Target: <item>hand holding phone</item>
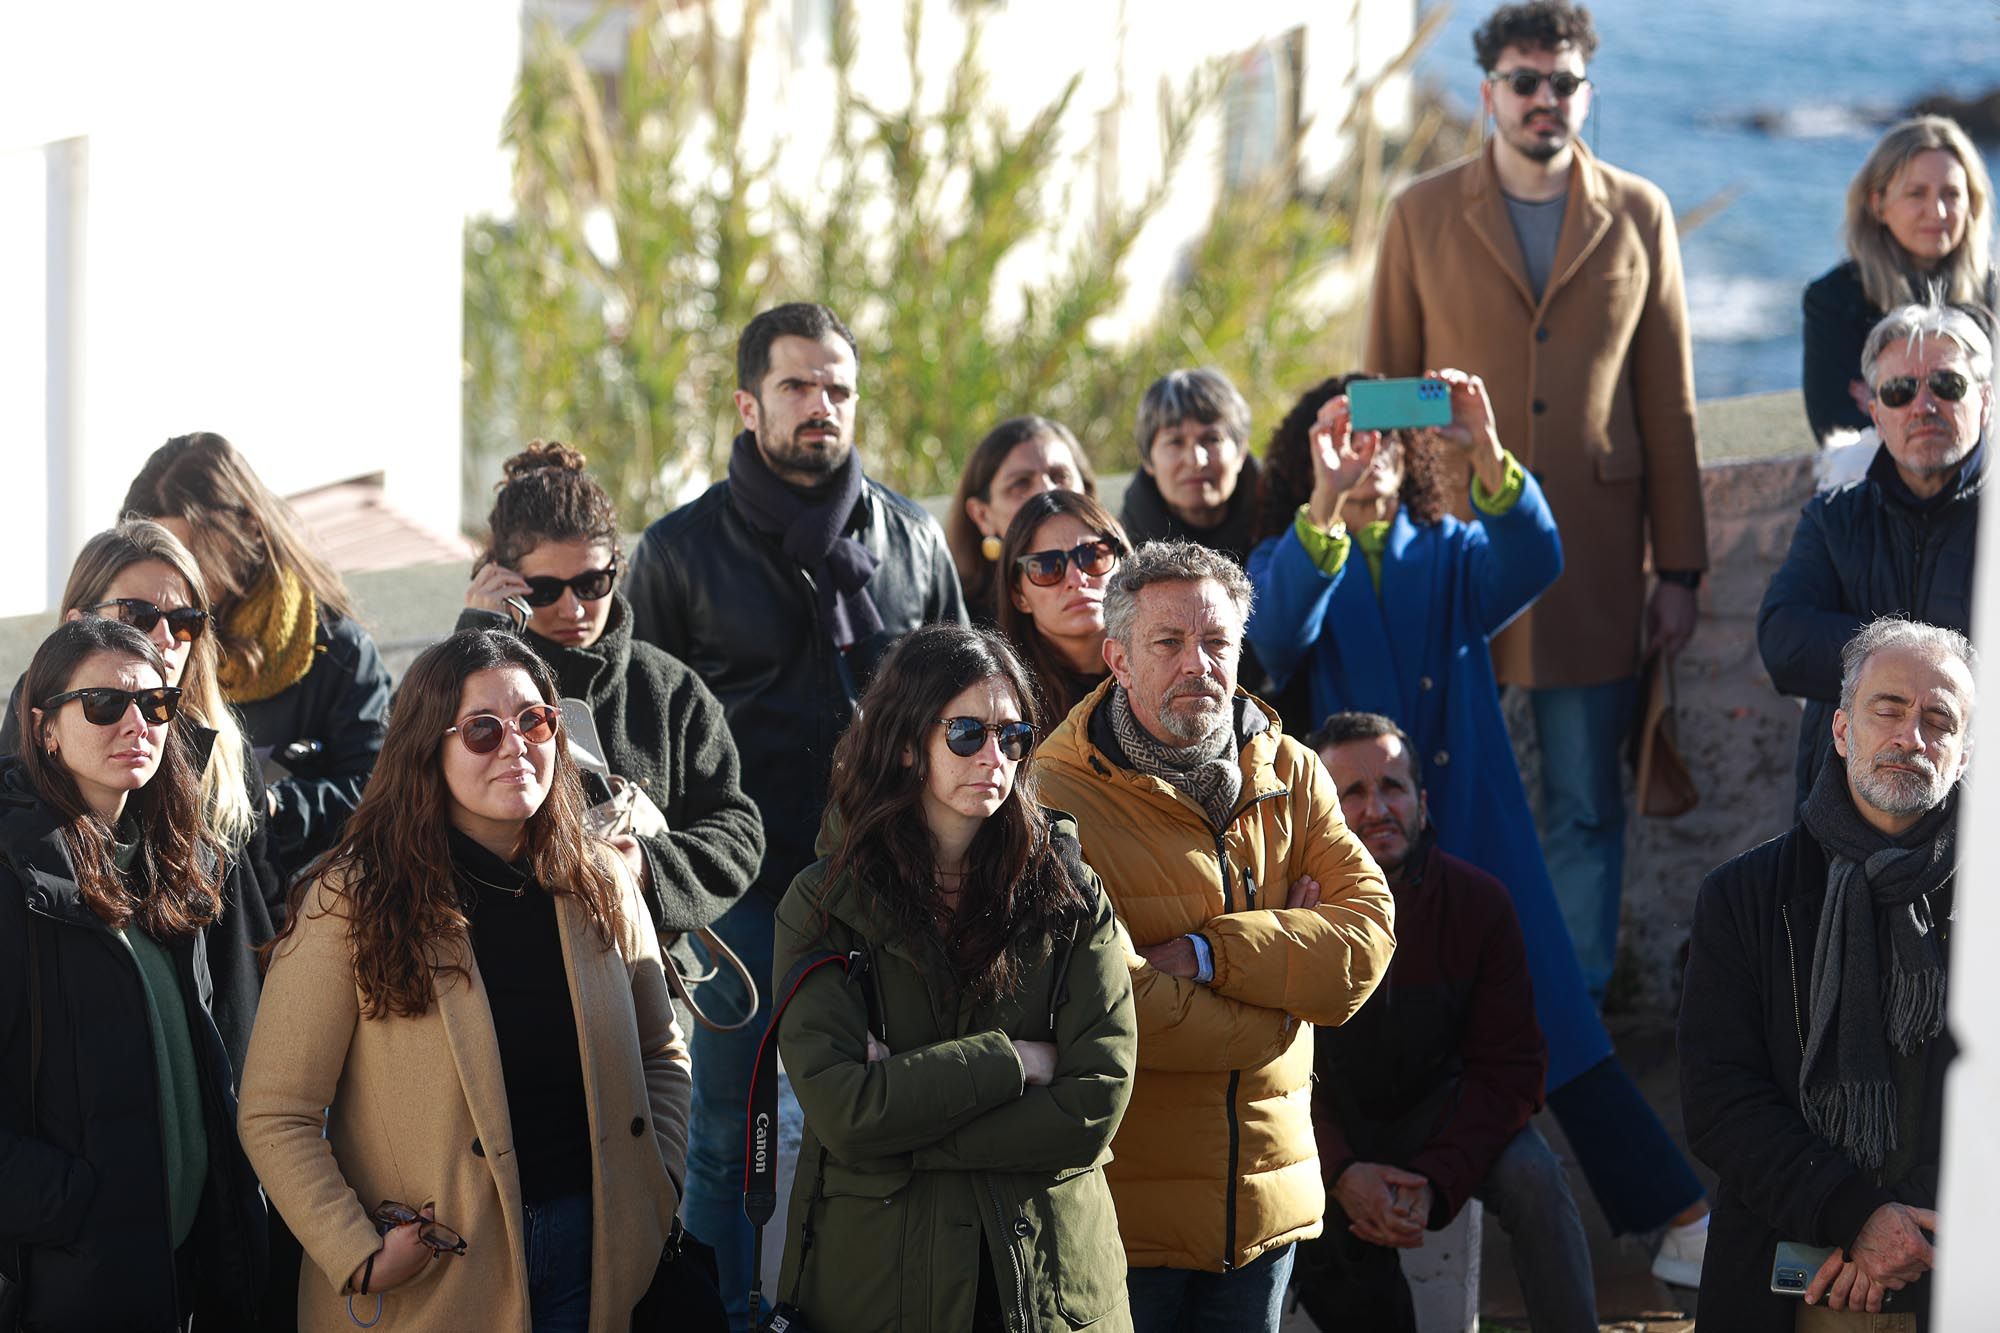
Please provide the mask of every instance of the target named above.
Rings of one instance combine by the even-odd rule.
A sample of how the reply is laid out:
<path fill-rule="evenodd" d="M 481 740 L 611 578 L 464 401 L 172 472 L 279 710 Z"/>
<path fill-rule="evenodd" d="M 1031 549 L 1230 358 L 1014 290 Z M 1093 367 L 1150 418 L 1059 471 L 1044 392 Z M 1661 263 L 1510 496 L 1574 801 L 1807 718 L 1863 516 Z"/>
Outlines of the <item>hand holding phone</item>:
<path fill-rule="evenodd" d="M 1314 488 L 1309 501 L 1309 518 L 1323 528 L 1339 516 L 1341 504 L 1373 464 L 1381 439 L 1379 431 L 1351 429 L 1349 397 L 1340 394 L 1323 404 L 1308 435 L 1314 473 Z"/>

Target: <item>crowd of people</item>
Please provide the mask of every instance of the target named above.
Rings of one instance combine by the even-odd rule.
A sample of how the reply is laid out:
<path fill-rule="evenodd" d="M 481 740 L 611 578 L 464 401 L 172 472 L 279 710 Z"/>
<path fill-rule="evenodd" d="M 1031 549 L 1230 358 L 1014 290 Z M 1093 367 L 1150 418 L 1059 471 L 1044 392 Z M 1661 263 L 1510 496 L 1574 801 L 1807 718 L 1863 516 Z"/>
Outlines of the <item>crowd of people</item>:
<path fill-rule="evenodd" d="M 1679 1032 L 1687 1140 L 1719 1181 L 1714 1202 L 1615 1054 L 1599 1011 L 1617 954 L 1626 818 L 1622 748 L 1643 684 L 1694 636 L 1707 551 L 1679 241 L 1664 194 L 1583 147 L 1597 36 L 1586 9 L 1537 0 L 1497 10 L 1475 36 L 1489 143 L 1401 194 L 1384 228 L 1363 367 L 1305 389 L 1256 456 L 1249 405 L 1216 369 L 1174 369 L 1137 398 L 1134 475 L 1115 517 L 1072 430 L 1039 414 L 1003 420 L 973 449 L 944 524 L 866 474 L 856 444 L 863 349 L 835 311 L 804 302 L 767 309 L 741 329 L 728 475 L 626 544 L 583 452 L 538 440 L 507 462 L 454 628 L 393 682 L 341 582 L 236 447 L 207 432 L 169 439 L 133 480 L 116 524 L 87 542 L 0 728 L 0 1199 L 0 1329 L 780 1329 L 1274 1331 L 1290 1298 L 1324 1329 L 1415 1330 L 1399 1257 L 1481 1199 L 1502 1225 L 1537 1333 L 1597 1328 L 1591 1255 L 1567 1171 L 1533 1120 L 1549 1108 L 1603 1216 L 1724 1329 L 1925 1328 L 1940 1161 L 1957 797 L 1973 716 L 1972 555 L 1993 395 L 1989 182 L 1962 132 L 1934 116 L 1894 127 L 1853 183 L 1844 262 L 1806 292 L 1805 397 L 1814 432 L 1864 425 L 1862 468 L 1809 501 L 1757 622 L 1773 684 L 1801 700 L 1796 828 L 1716 869 L 1698 895 Z M 767 1179 L 776 1131 L 751 1100 L 775 1045 L 804 1118 L 776 1289 L 763 1292 L 746 1181 Z M 1351 389 L 1385 375 L 1441 382 L 1446 425 L 1359 429 Z M 1501 706 L 1520 691 L 1541 753 L 1540 832 Z"/>

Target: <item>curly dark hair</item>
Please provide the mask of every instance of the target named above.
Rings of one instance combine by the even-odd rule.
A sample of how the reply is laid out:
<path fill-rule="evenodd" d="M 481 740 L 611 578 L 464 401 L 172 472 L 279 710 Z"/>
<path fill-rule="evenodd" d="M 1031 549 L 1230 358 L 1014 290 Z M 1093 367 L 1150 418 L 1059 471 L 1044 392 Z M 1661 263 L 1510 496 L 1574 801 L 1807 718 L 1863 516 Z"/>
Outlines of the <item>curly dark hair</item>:
<path fill-rule="evenodd" d="M 1560 0 L 1533 0 L 1529 3 L 1507 5 L 1495 10 L 1472 36 L 1480 69 L 1492 73 L 1503 51 L 1511 46 L 1529 50 L 1554 51 L 1566 46 L 1573 48 L 1587 61 L 1593 56 L 1599 42 L 1589 9 Z"/>
<path fill-rule="evenodd" d="M 474 572 L 492 562 L 513 569 L 519 560 L 543 543 L 582 540 L 609 546 L 616 555 L 620 545 L 615 505 L 599 483 L 587 472 L 585 455 L 561 442 L 536 440 L 503 464 L 504 478 L 495 485 L 496 497 L 487 521 L 489 535 L 486 548 L 475 564 Z"/>
<path fill-rule="evenodd" d="M 1350 382 L 1380 377 L 1364 371 L 1328 378 L 1305 392 L 1273 431 L 1266 450 L 1256 522 L 1253 527 L 1253 543 L 1281 534 L 1293 523 L 1299 506 L 1309 500 L 1314 485 L 1310 432 L 1320 408 L 1331 399 L 1345 393 Z M 1414 524 L 1426 525 L 1438 522 L 1448 510 L 1443 466 L 1435 445 L 1406 431 L 1388 432 L 1402 450 L 1404 473 L 1398 499 Z"/>

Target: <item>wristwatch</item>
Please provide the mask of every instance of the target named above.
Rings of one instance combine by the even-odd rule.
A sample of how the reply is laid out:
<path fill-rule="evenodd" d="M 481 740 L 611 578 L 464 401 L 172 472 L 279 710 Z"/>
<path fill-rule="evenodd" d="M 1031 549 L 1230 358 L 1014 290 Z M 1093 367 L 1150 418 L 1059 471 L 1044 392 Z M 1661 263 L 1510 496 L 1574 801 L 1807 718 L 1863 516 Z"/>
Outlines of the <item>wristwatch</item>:
<path fill-rule="evenodd" d="M 1692 591 L 1698 590 L 1703 576 L 1700 570 L 1655 570 L 1656 576 L 1661 582 L 1674 584 Z"/>

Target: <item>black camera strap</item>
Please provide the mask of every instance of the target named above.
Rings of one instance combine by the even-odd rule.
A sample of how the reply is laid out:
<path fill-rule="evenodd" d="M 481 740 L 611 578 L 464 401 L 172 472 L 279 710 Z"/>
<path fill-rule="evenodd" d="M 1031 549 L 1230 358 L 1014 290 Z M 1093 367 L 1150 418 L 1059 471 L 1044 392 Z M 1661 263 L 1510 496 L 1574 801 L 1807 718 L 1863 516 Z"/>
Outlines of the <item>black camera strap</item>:
<path fill-rule="evenodd" d="M 787 1009 L 808 976 L 829 964 L 841 968 L 848 984 L 861 986 L 870 1033 L 882 1027 L 875 994 L 867 982 L 871 963 L 865 949 L 846 952 L 816 951 L 801 957 L 774 990 L 771 1018 L 759 1046 L 751 1081 L 747 1115 L 743 1208 L 753 1227 L 750 1305 L 751 1322 L 755 1326 L 762 1299 L 762 1255 L 764 1230 L 776 1210 L 778 1169 L 778 1123 L 777 1033 Z"/>

